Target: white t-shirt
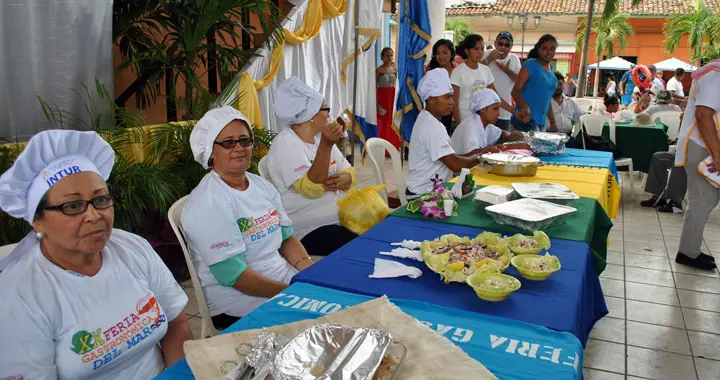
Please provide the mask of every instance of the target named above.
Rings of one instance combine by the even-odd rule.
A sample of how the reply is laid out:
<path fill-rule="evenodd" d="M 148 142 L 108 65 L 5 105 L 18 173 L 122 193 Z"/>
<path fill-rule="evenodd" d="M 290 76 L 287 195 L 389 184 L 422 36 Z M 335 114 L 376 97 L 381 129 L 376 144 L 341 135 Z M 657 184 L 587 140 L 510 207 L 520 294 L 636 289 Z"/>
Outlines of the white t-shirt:
<path fill-rule="evenodd" d="M 437 173 L 443 182 L 452 178 L 452 171 L 439 159 L 448 155 L 455 153 L 451 145 L 450 138 L 443 124 L 424 109 L 418 116 L 412 131 L 409 153 L 409 171 L 407 183 L 408 190 L 415 194 L 420 195 L 429 191 L 432 186 L 432 180 Z"/>
<path fill-rule="evenodd" d="M 667 111 L 671 111 L 682 112 L 681 108 L 677 105 L 673 104 L 657 104 L 649 107 L 643 112 L 647 113 L 649 115 L 653 115 L 654 113 Z"/>
<path fill-rule="evenodd" d="M 302 140 L 290 127 L 277 134 L 267 156 L 268 178 L 281 195 L 283 204 L 292 222 L 297 238 L 302 239 L 305 235 L 322 226 L 339 224 L 337 203 L 344 195 L 343 191 L 326 192 L 322 197 L 315 199 L 307 198 L 293 188 L 292 184 L 303 177 L 309 170 L 316 156 L 320 143 L 320 134 L 316 135 L 314 144 L 309 144 Z M 335 174 L 352 167 L 335 144 L 332 149 L 328 171 L 328 175 Z"/>
<path fill-rule="evenodd" d="M 460 89 L 458 105 L 461 119 L 458 123 L 468 118 L 472 118 L 472 113 L 469 106 L 469 97 L 474 91 L 484 89 L 494 83 L 494 77 L 490 69 L 486 65 L 478 64 L 478 68 L 473 70 L 466 65 L 466 63 L 462 63 L 453 70 L 451 77 L 451 81 L 452 85 L 456 86 Z"/>
<path fill-rule="evenodd" d="M 2 321 L 0 325 L 0 341 L 4 342 L 0 355 L 0 378 L 19 377 L 26 379 L 151 379 L 165 368 L 164 360 L 158 343 L 166 334 L 169 322 L 182 313 L 188 298 L 168 269 L 146 240 L 127 232 L 115 229 L 102 253 L 103 261 L 101 270 L 93 276 L 85 276 L 62 269 L 46 259 L 37 243 L 8 266 L 0 275 Z"/>
<path fill-rule="evenodd" d="M 501 69 L 497 66 L 496 62 L 499 62 L 504 65 L 508 65 L 509 69 L 517 74 L 521 69 L 522 65 L 517 55 L 513 53 L 509 53 L 505 59 L 490 62 L 488 66 L 495 80 L 495 86 L 498 94 L 503 100 L 509 104 L 512 104 L 511 92 L 515 82 Z M 501 108 L 499 120 L 510 120 L 512 116 L 511 113 Z M 483 58 L 486 59 L 491 52 L 491 50 L 486 50 Z"/>
<path fill-rule="evenodd" d="M 502 130 L 495 125 L 491 124 L 486 127 L 477 124 L 475 117 L 464 120 L 456 129 L 451 138 L 451 145 L 455 153 L 459 155 L 466 154 L 476 149 L 484 148 L 498 142 L 502 135 Z"/>
<path fill-rule="evenodd" d="M 657 78 L 656 78 L 650 83 L 652 83 L 651 87 L 654 86 L 656 86 L 662 89 L 666 88 L 664 83 L 661 79 Z"/>
<path fill-rule="evenodd" d="M 716 70 L 711 70 L 693 81 L 687 105 L 684 114 L 678 138 L 678 147 L 675 162 L 676 166 L 683 166 L 685 162 L 685 157 L 686 147 L 690 140 L 695 142 L 702 147 L 706 147 L 705 143 L 703 142 L 698 129 L 695 114 L 696 106 L 703 106 L 715 110 L 714 119 L 716 128 L 720 128 L 720 94 L 717 89 L 720 88 L 720 71 Z"/>
<path fill-rule="evenodd" d="M 684 89 L 682 83 L 679 81 L 674 77 L 673 77 L 668 81 L 667 86 L 667 88 L 671 93 L 674 92 L 676 96 L 685 96 Z"/>
<path fill-rule="evenodd" d="M 615 95 L 616 91 L 616 83 L 614 80 L 610 82 L 607 90 L 608 95 Z"/>
<path fill-rule="evenodd" d="M 211 315 L 225 314 L 242 317 L 266 301 L 266 298 L 245 295 L 234 288 L 219 284 L 208 266 L 216 264 L 242 253 L 244 254 L 247 267 L 272 280 L 288 283 L 297 272 L 278 251 L 282 243 L 282 235 L 281 226 L 292 226 L 284 210 L 277 191 L 267 180 L 250 173 L 246 174 L 250 186 L 244 191 L 236 190 L 226 184 L 216 172 L 210 171 L 192 192 L 184 209 L 181 218 L 183 228 Z"/>

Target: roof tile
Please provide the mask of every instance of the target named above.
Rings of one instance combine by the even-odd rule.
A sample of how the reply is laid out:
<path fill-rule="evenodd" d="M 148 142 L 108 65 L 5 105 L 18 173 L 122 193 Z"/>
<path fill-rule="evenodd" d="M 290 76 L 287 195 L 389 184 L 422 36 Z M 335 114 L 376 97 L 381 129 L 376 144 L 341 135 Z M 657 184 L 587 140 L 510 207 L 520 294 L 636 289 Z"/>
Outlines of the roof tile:
<path fill-rule="evenodd" d="M 544 15 L 584 15 L 587 11 L 587 0 L 582 0 L 482 0 L 478 1 L 468 1 L 446 9 L 446 15 L 453 16 L 498 15 L 526 13 Z M 636 6 L 632 6 L 632 0 L 620 0 L 619 12 L 640 16 L 663 16 L 686 13 L 693 2 L 686 0 L 643 0 Z M 716 12 L 720 12 L 720 0 L 705 0 L 706 5 Z M 597 0 L 595 4 L 595 13 L 604 8 L 605 0 Z"/>

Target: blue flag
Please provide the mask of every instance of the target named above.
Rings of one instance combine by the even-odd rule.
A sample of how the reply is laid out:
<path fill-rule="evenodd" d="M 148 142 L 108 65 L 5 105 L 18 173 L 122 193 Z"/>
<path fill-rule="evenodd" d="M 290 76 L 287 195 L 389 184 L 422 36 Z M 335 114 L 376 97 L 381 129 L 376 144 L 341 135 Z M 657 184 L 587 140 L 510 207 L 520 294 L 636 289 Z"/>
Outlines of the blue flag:
<path fill-rule="evenodd" d="M 398 90 L 395 120 L 403 119 L 403 137 L 406 142 L 410 141 L 413 127 L 418 114 L 423 108 L 422 102 L 416 92 L 417 85 L 424 74 L 425 55 L 429 52 L 431 37 L 431 32 L 427 0 L 400 0 L 399 46 L 397 54 L 398 72 Z"/>

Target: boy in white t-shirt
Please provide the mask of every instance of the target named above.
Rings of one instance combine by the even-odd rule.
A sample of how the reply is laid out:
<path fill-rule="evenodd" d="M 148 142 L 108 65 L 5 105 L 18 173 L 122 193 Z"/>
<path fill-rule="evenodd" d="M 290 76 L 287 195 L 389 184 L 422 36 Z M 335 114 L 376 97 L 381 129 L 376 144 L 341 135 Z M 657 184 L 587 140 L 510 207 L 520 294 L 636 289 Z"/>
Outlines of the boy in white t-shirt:
<path fill-rule="evenodd" d="M 418 94 L 425 103 L 425 108 L 418 116 L 412 131 L 409 153 L 409 171 L 406 194 L 410 200 L 429 191 L 432 186 L 432 180 L 436 175 L 443 181 L 449 180 L 454 172 L 458 172 L 463 168 L 472 168 L 479 163 L 478 158 L 479 150 L 471 152 L 465 155 L 456 155 L 451 145 L 451 141 L 443 124 L 439 121 L 442 117 L 450 114 L 453 108 L 453 90 L 447 71 L 441 67 L 430 71 L 423 77 L 418 86 Z"/>

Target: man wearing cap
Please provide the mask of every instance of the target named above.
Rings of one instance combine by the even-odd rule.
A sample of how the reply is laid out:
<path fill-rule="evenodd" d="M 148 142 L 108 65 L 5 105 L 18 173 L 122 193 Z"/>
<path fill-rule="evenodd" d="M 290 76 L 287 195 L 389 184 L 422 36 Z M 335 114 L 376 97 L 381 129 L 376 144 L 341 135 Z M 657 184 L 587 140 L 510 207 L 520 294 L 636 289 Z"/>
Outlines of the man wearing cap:
<path fill-rule="evenodd" d="M 495 87 L 500 98 L 509 104 L 512 104 L 511 92 L 518 74 L 521 68 L 521 63 L 517 55 L 511 52 L 513 44 L 513 37 L 510 32 L 504 31 L 498 34 L 494 42 L 494 49 L 485 51 L 483 63 L 489 67 L 495 79 Z M 506 131 L 510 129 L 510 121 L 513 114 L 501 108 L 499 117 L 495 125 L 501 129 Z"/>
<path fill-rule="evenodd" d="M 0 264 L 0 309 L 2 313 L 0 324 L 0 379 L 151 379 L 184 356 L 183 343 L 192 338 L 187 317 L 183 310 L 189 299 L 150 244 L 139 236 L 114 228 L 114 203 L 106 182 L 111 173 L 115 157 L 113 148 L 96 133 L 65 130 L 47 130 L 34 135 L 11 168 L 0 176 L 0 208 L 12 217 L 24 219 L 34 228 Z"/>
<path fill-rule="evenodd" d="M 632 72 L 636 65 L 631 63 L 630 69 L 624 73 L 620 81 L 620 93 L 622 97 L 621 104 L 625 106 L 629 106 L 632 102 L 632 95 L 634 90 L 636 86 L 632 79 Z"/>
<path fill-rule="evenodd" d="M 450 137 L 440 119 L 452 113 L 454 92 L 447 70 L 440 68 L 429 71 L 420 81 L 417 90 L 418 94 L 425 103 L 425 107 L 418 116 L 414 125 L 411 137 L 409 153 L 409 172 L 406 193 L 409 199 L 415 198 L 429 191 L 432 186 L 432 180 L 437 176 L 443 181 L 449 180 L 454 172 L 458 172 L 463 168 L 471 168 L 479 164 L 478 155 L 479 151 L 474 151 L 465 155 L 456 155 L 451 145 Z"/>

